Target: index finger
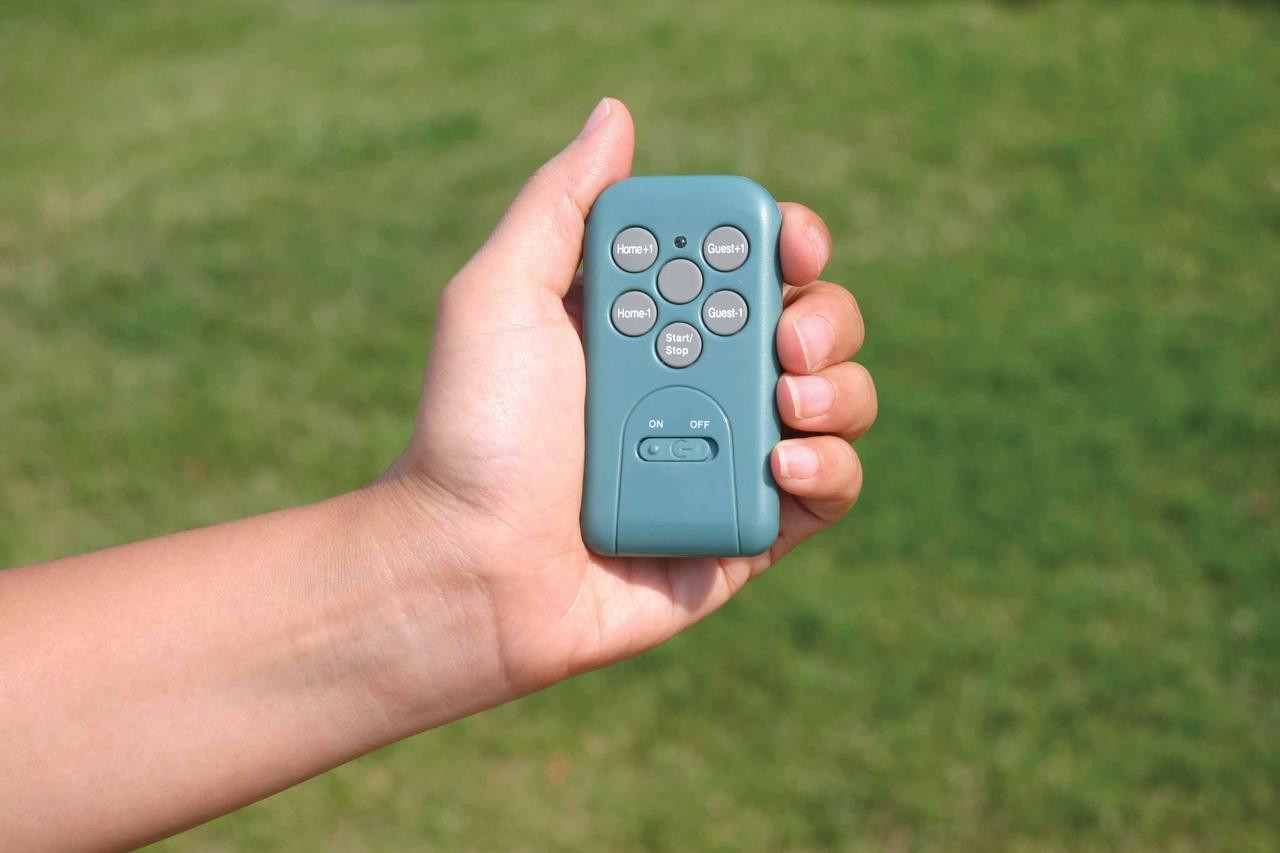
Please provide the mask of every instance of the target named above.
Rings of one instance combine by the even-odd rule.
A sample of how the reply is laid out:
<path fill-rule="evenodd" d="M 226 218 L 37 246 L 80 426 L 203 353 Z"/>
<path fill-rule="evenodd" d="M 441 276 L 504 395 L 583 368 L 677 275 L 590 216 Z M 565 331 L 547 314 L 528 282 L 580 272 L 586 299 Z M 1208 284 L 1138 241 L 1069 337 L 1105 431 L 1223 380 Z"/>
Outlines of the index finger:
<path fill-rule="evenodd" d="M 784 282 L 793 285 L 805 285 L 815 280 L 823 272 L 831 253 L 831 236 L 822 218 L 806 206 L 790 202 L 782 202 L 777 205 L 783 217 L 779 242 L 779 252 Z"/>

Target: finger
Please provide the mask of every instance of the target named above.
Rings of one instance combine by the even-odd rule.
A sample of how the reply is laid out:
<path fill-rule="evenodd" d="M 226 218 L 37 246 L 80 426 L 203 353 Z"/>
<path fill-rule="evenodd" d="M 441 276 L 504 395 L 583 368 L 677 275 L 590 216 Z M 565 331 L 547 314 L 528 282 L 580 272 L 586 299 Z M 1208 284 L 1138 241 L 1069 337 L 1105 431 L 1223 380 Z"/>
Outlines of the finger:
<path fill-rule="evenodd" d="M 634 126 L 628 110 L 618 99 L 606 98 L 600 101 L 579 133 L 560 153 L 536 171 L 524 186 L 484 245 L 459 275 L 459 286 L 498 290 L 517 300 L 544 290 L 562 298 L 570 286 L 580 259 L 586 214 L 599 194 L 608 186 L 626 177 L 630 172 L 634 143 Z"/>
<path fill-rule="evenodd" d="M 778 205 L 783 217 L 780 236 L 780 258 L 784 282 L 794 285 L 805 285 L 815 280 L 821 273 L 829 259 L 831 251 L 831 236 L 822 218 L 805 206 L 796 203 L 784 202 Z"/>
<path fill-rule="evenodd" d="M 805 505 L 801 499 L 789 494 L 784 494 L 780 508 L 780 529 L 778 538 L 767 553 L 758 557 L 748 558 L 751 577 L 759 575 L 804 541 L 830 526 L 833 522 L 818 516 Z"/>
<path fill-rule="evenodd" d="M 779 536 L 768 550 L 763 554 L 720 560 L 731 589 L 737 589 L 748 580 L 762 573 L 800 543 L 829 526 L 845 514 L 856 500 L 862 488 L 862 468 L 858 456 L 848 444 L 833 436 L 818 436 L 780 442 L 774 449 L 770 462 L 775 478 L 784 490 L 780 507 Z"/>
<path fill-rule="evenodd" d="M 864 323 L 856 300 L 846 289 L 828 282 L 816 282 L 789 291 L 786 305 L 779 321 L 776 342 L 779 359 L 785 371 L 795 374 L 812 373 L 828 365 L 845 361 L 854 355 L 862 346 L 865 335 Z"/>
<path fill-rule="evenodd" d="M 848 444 L 831 435 L 781 441 L 773 450 L 771 465 L 775 478 L 784 491 L 781 502 L 779 536 L 768 550 L 762 554 L 721 560 L 720 564 L 733 590 L 764 572 L 798 544 L 829 526 L 845 514 L 856 500 L 862 485 L 862 470 L 859 458 Z"/>
<path fill-rule="evenodd" d="M 862 468 L 857 454 L 848 443 L 835 436 L 826 435 L 785 440 L 776 445 L 771 456 L 771 468 L 779 487 L 797 498 L 805 508 L 820 520 L 830 523 L 842 516 L 856 501 L 862 485 Z"/>
<path fill-rule="evenodd" d="M 877 398 L 873 380 L 866 368 L 854 362 L 840 362 L 814 374 L 804 375 L 785 374 L 778 383 L 776 394 L 778 411 L 787 426 L 806 432 L 835 434 L 847 440 L 859 437 L 869 429 L 877 416 Z"/>

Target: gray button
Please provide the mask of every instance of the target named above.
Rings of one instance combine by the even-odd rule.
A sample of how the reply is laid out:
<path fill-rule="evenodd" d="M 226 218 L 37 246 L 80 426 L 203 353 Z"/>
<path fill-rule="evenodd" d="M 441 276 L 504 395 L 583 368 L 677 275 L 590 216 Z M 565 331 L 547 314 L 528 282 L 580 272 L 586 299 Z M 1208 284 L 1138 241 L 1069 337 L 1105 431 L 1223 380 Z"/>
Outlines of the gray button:
<path fill-rule="evenodd" d="M 746 237 L 739 229 L 728 225 L 715 228 L 706 237 L 703 244 L 703 255 L 708 264 L 719 271 L 731 271 L 741 267 L 749 255 L 749 245 Z"/>
<path fill-rule="evenodd" d="M 612 255 L 615 262 L 621 269 L 630 272 L 641 272 L 649 268 L 656 260 L 658 248 L 656 239 L 652 233 L 641 227 L 629 227 L 620 232 L 615 238 L 612 248 Z"/>
<path fill-rule="evenodd" d="M 657 355 L 663 363 L 674 368 L 683 368 L 692 364 L 699 358 L 702 347 L 701 336 L 695 328 L 686 323 L 676 322 L 668 325 L 661 330 L 657 337 L 656 346 Z"/>
<path fill-rule="evenodd" d="M 645 334 L 655 325 L 657 317 L 657 310 L 654 300 L 642 291 L 628 291 L 617 297 L 612 306 L 611 317 L 614 326 L 622 334 L 633 337 Z"/>
<path fill-rule="evenodd" d="M 702 317 L 704 325 L 715 334 L 725 336 L 735 334 L 743 328 L 748 318 L 747 304 L 742 296 L 732 290 L 720 290 L 710 295 L 703 304 Z"/>
<path fill-rule="evenodd" d="M 692 261 L 685 259 L 676 259 L 666 263 L 659 272 L 657 279 L 657 286 L 660 293 L 666 300 L 678 304 L 688 303 L 698 296 L 702 289 L 703 277 L 700 268 Z"/>

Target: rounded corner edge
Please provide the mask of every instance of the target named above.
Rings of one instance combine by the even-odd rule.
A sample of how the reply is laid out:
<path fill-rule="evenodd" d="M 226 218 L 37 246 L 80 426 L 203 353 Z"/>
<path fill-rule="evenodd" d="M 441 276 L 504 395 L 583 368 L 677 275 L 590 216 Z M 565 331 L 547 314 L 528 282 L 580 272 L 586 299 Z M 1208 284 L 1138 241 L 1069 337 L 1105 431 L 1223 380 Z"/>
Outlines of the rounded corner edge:
<path fill-rule="evenodd" d="M 777 540 L 779 533 L 779 526 L 776 521 L 772 524 L 763 523 L 741 531 L 740 547 L 741 551 L 740 556 L 754 556 L 766 552 Z"/>
<path fill-rule="evenodd" d="M 627 189 L 635 179 L 634 177 L 627 177 L 613 183 L 604 188 L 597 196 L 587 216 L 599 209 L 607 210 L 610 205 L 615 204 L 614 199 L 625 195 Z"/>
<path fill-rule="evenodd" d="M 601 530 L 601 524 L 584 513 L 581 519 L 581 530 L 583 541 L 587 548 L 593 552 L 602 556 L 615 556 L 617 551 L 612 531 Z"/>
<path fill-rule="evenodd" d="M 766 201 L 776 209 L 779 203 L 769 190 L 757 181 L 744 175 L 735 174 L 729 176 L 733 181 L 740 184 L 749 192 L 753 195 L 759 197 L 761 201 Z"/>

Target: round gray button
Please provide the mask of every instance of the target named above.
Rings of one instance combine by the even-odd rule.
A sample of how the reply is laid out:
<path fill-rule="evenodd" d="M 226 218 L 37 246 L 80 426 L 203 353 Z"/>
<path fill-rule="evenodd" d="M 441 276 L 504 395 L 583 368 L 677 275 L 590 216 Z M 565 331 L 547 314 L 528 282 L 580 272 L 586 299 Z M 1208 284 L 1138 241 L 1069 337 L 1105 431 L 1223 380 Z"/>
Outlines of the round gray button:
<path fill-rule="evenodd" d="M 628 291 L 617 297 L 612 305 L 611 318 L 614 326 L 622 334 L 633 337 L 645 334 L 655 325 L 657 317 L 657 307 L 651 297 L 640 291 Z"/>
<path fill-rule="evenodd" d="M 742 296 L 732 290 L 720 290 L 710 295 L 703 304 L 702 313 L 703 324 L 716 335 L 732 335 L 741 330 L 747 321 L 748 315 L 747 304 Z"/>
<path fill-rule="evenodd" d="M 630 272 L 641 272 L 649 268 L 656 260 L 658 248 L 656 239 L 652 233 L 641 227 L 635 226 L 624 229 L 616 236 L 612 246 L 612 255 L 615 262 L 621 269 Z"/>
<path fill-rule="evenodd" d="M 676 322 L 668 325 L 659 332 L 656 343 L 657 355 L 663 363 L 674 368 L 683 368 L 692 364 L 699 358 L 702 347 L 701 337 L 695 328 L 686 323 Z"/>
<path fill-rule="evenodd" d="M 700 268 L 692 261 L 685 259 L 675 259 L 664 264 L 657 277 L 657 286 L 660 293 L 666 300 L 678 304 L 689 303 L 702 291 L 703 277 Z"/>
<path fill-rule="evenodd" d="M 739 229 L 728 225 L 715 228 L 706 237 L 703 244 L 703 255 L 709 265 L 720 271 L 731 271 L 740 267 L 747 259 L 749 252 L 749 245 L 746 237 Z"/>

